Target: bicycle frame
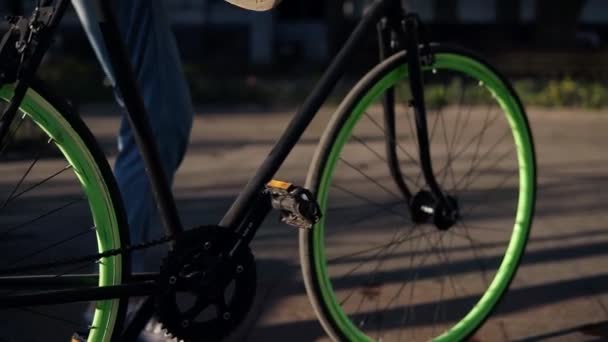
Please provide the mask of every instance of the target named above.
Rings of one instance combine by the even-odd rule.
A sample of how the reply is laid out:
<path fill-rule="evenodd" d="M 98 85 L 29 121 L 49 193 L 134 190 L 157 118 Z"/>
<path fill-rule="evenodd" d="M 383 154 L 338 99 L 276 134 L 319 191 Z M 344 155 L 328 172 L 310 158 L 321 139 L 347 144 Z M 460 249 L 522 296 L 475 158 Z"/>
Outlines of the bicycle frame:
<path fill-rule="evenodd" d="M 294 117 L 287 128 L 253 177 L 238 196 L 219 224 L 222 227 L 236 231 L 240 237 L 232 252 L 251 242 L 271 208 L 269 201 L 264 195 L 265 187 L 283 163 L 345 72 L 349 60 L 366 35 L 377 27 L 382 61 L 401 49 L 407 49 L 410 80 L 420 149 L 420 157 L 424 175 L 434 196 L 443 203 L 447 202 L 434 177 L 431 165 L 422 82 L 420 53 L 418 38 L 417 16 L 409 16 L 399 0 L 376 0 L 370 7 L 318 83 Z M 131 125 L 148 173 L 165 232 L 174 236 L 180 234 L 183 230 L 171 189 L 161 165 L 158 150 L 148 119 L 144 103 L 138 89 L 128 56 L 119 32 L 111 1 L 96 0 L 99 23 L 114 70 L 118 89 L 122 95 Z M 103 288 L 78 288 L 84 278 L 94 279 L 94 275 L 66 277 L 60 280 L 49 276 L 40 276 L 0 278 L 0 286 L 62 288 L 58 290 L 2 298 L 0 308 L 58 304 L 135 296 L 152 295 L 155 289 L 155 274 L 135 274 L 131 283 Z M 50 37 L 64 14 L 69 0 L 57 0 L 48 36 L 36 51 L 36 56 L 28 67 L 28 71 L 18 81 L 17 90 L 2 118 L 0 125 L 0 141 L 10 125 L 40 62 L 50 43 Z M 410 202 L 412 194 L 403 180 L 396 153 L 395 132 L 394 90 L 389 90 L 384 99 L 387 155 L 392 176 L 405 199 Z M 125 335 L 131 337 L 136 335 L 152 312 L 153 308 L 149 299 L 127 329 Z M 47 6 L 52 0 L 45 0 Z"/>

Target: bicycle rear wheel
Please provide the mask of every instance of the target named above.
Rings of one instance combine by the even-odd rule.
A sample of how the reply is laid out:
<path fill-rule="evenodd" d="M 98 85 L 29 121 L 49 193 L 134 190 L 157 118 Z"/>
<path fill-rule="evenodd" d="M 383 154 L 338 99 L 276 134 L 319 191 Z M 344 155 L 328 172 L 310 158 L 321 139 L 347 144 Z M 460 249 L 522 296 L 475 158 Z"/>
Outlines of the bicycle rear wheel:
<path fill-rule="evenodd" d="M 32 265 L 50 264 L 68 259 L 100 253 L 129 245 L 122 203 L 110 167 L 92 135 L 80 119 L 70 113 L 67 105 L 45 93 L 39 85 L 28 91 L 8 134 L 0 146 L 0 202 L 0 299 L 13 295 L 31 294 L 50 290 L 117 285 L 125 282 L 129 275 L 128 258 L 124 256 L 105 257 L 100 260 L 38 269 L 25 269 Z M 109 341 L 120 335 L 119 326 L 125 314 L 127 299 L 117 299 L 98 302 L 29 307 L 0 310 L 0 339 L 31 341 L 51 340 L 56 341 L 69 341 L 73 332 L 79 332 L 90 341 Z M 0 90 L 0 110 L 4 110 L 14 91 L 14 85 L 5 85 Z M 16 285 L 15 278 L 43 276 L 45 284 L 35 281 L 22 282 Z"/>
<path fill-rule="evenodd" d="M 337 110 L 319 145 L 308 176 L 307 187 L 313 191 L 325 217 L 312 230 L 300 232 L 300 251 L 303 275 L 308 295 L 325 330 L 335 341 L 383 341 L 420 340 L 459 341 L 471 336 L 485 321 L 505 293 L 520 263 L 528 237 L 534 209 L 536 169 L 533 142 L 524 109 L 512 88 L 493 68 L 472 54 L 462 49 L 433 46 L 434 63 L 423 70 L 430 144 L 435 176 L 441 187 L 457 204 L 462 216 L 452 228 L 442 230 L 431 220 L 412 216 L 410 205 L 390 174 L 387 159 L 382 100 L 388 89 L 394 89 L 396 96 L 396 147 L 403 181 L 417 201 L 432 201 L 432 197 L 421 173 L 413 111 L 408 105 L 410 98 L 405 52 L 399 53 L 380 64 L 358 83 Z M 417 215 L 431 215 L 422 211 Z"/>

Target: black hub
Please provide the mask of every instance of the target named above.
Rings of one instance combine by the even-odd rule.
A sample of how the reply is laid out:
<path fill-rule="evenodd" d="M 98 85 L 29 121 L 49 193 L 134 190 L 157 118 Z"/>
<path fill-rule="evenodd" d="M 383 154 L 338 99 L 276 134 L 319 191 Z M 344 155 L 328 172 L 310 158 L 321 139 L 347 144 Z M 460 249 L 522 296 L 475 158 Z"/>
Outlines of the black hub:
<path fill-rule="evenodd" d="M 440 230 L 447 230 L 455 225 L 459 218 L 459 208 L 458 203 L 455 197 L 448 195 L 446 197 L 450 207 L 442 205 L 433 195 L 430 191 L 424 191 L 424 190 L 417 193 L 412 199 L 410 209 L 413 222 L 417 224 L 433 224 Z"/>
<path fill-rule="evenodd" d="M 214 226 L 201 228 L 185 233 L 176 244 L 174 250 L 170 252 L 162 267 L 159 278 L 160 290 L 157 296 L 157 314 L 161 323 L 170 335 L 185 341 L 220 341 L 236 329 L 246 316 L 253 302 L 256 289 L 256 272 L 254 258 L 249 248 L 244 248 L 228 259 L 228 253 L 237 240 L 236 234 L 226 229 Z"/>

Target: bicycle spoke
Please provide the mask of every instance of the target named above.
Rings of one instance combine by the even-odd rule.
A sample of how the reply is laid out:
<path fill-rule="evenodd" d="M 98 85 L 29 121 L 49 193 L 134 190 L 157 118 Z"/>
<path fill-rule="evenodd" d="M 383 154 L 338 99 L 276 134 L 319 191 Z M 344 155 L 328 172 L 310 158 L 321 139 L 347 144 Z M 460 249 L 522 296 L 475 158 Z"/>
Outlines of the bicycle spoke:
<path fill-rule="evenodd" d="M 443 112 L 443 107 L 439 105 L 435 112 L 435 119 L 432 126 L 429 136 L 429 142 L 432 142 L 434 139 L 436 131 L 436 129 L 438 125 L 439 119 Z M 445 93 L 446 89 L 445 85 L 443 85 L 443 86 L 443 90 Z"/>
<path fill-rule="evenodd" d="M 354 139 L 361 144 L 373 154 L 379 158 L 382 161 L 388 164 L 389 164 L 388 160 L 384 157 L 378 152 L 376 151 L 359 137 L 353 134 L 352 137 Z M 417 185 L 414 181 L 414 180 L 410 178 L 406 175 L 402 173 L 401 172 L 401 176 L 408 180 L 415 185 Z"/>
<path fill-rule="evenodd" d="M 6 144 L 4 144 L 0 150 L 0 156 L 4 155 L 4 151 L 5 152 L 7 147 L 10 146 L 13 141 L 15 135 L 23 123 L 26 116 L 24 113 L 21 117 L 21 120 L 17 123 L 15 128 L 11 131 L 6 139 Z M 2 143 L 1 140 L 0 143 Z"/>
<path fill-rule="evenodd" d="M 438 304 L 437 303 L 433 319 L 433 335 L 435 335 L 434 331 L 442 313 L 445 309 L 443 308 L 445 304 L 444 303 L 443 298 L 445 287 L 446 278 L 448 278 L 448 269 L 447 271 L 448 264 L 445 260 L 443 253 L 443 240 L 447 234 L 440 234 L 434 247 L 437 258 L 441 263 L 441 270 L 442 276 L 440 281 L 441 285 Z"/>
<path fill-rule="evenodd" d="M 408 222 L 412 222 L 411 221 L 410 217 L 404 216 L 399 212 L 392 210 L 392 209 L 377 203 L 366 198 L 354 192 L 334 183 L 332 183 L 332 187 L 342 191 L 353 196 L 354 197 L 359 199 L 367 203 L 377 207 L 385 211 L 404 219 Z"/>
<path fill-rule="evenodd" d="M 510 132 L 506 130 L 505 134 L 502 135 L 497 142 L 492 145 L 483 155 L 474 166 L 472 170 L 471 169 L 466 172 L 458 181 L 456 185 L 456 189 L 458 189 L 462 182 L 469 177 L 472 172 L 482 163 L 484 159 L 492 153 L 504 140 L 504 139 L 508 137 Z M 504 158 L 504 155 L 508 153 L 512 153 L 513 149 L 512 147 L 508 152 L 500 156 Z"/>
<path fill-rule="evenodd" d="M 67 324 L 76 328 L 80 328 L 76 330 L 84 329 L 88 329 L 87 325 L 73 320 L 66 319 L 66 318 L 55 315 L 49 313 L 31 309 L 29 308 L 21 308 L 17 309 L 12 309 L 27 312 L 30 314 L 32 314 Z"/>
<path fill-rule="evenodd" d="M 473 157 L 470 164 L 469 169 L 469 170 L 473 169 L 477 159 L 483 139 L 487 130 L 490 126 L 488 124 L 489 115 L 491 112 L 492 107 L 488 105 L 488 110 L 486 113 L 482 127 L 482 131 L 477 140 L 477 143 L 475 147 L 475 152 L 473 153 Z M 453 183 L 453 189 L 456 189 L 457 187 L 456 183 Z"/>
<path fill-rule="evenodd" d="M 398 199 L 401 199 L 401 196 L 395 193 L 386 187 L 381 184 L 370 176 L 365 173 L 359 168 L 343 159 L 340 156 L 339 160 L 346 165 L 357 172 L 365 178 L 369 180 L 374 184 L 386 192 Z"/>
<path fill-rule="evenodd" d="M 436 111 L 435 115 L 435 119 L 432 125 L 429 138 L 429 144 L 431 144 L 434 139 L 436 131 L 437 131 L 438 123 L 441 116 L 442 118 L 442 111 L 439 107 Z M 421 166 L 419 169 L 421 170 L 418 174 L 416 181 L 416 185 L 422 178 L 423 180 L 423 174 Z M 416 145 L 419 147 L 419 144 Z M 415 140 L 418 141 L 418 139 Z"/>
<path fill-rule="evenodd" d="M 380 209 L 376 208 L 375 211 L 369 214 L 362 214 L 362 215 L 355 218 L 354 218 L 347 223 L 348 226 L 353 225 L 362 224 L 376 217 L 384 212 L 384 208 Z M 404 200 L 400 200 L 402 201 L 398 201 L 386 203 L 385 208 L 389 208 L 393 211 L 395 207 L 399 206 L 403 206 L 407 208 L 407 202 Z"/>
<path fill-rule="evenodd" d="M 467 224 L 467 227 L 470 229 L 475 229 L 487 231 L 504 233 L 506 231 L 503 229 L 496 228 L 490 227 L 479 226 L 468 224 Z M 463 218 L 464 219 L 467 217 Z"/>
<path fill-rule="evenodd" d="M 82 202 L 85 198 L 80 198 L 52 210 L 44 214 L 38 216 L 25 222 L 10 228 L 5 232 L 0 233 L 0 240 L 3 240 L 8 237 L 8 234 L 13 233 L 31 224 L 50 216 L 77 203 Z"/>
<path fill-rule="evenodd" d="M 453 268 L 451 261 L 447 255 L 444 245 L 439 245 L 440 251 L 439 255 L 443 257 L 443 260 L 447 265 L 448 270 Z M 458 294 L 458 290 L 455 288 L 457 287 L 452 277 L 448 277 L 452 291 L 455 293 L 453 294 Z M 466 291 L 464 287 L 460 286 L 459 285 L 460 291 L 460 292 L 467 296 L 468 291 Z M 448 234 L 449 236 L 450 242 L 453 242 L 453 239 L 454 235 L 452 234 Z"/>
<path fill-rule="evenodd" d="M 418 270 L 415 273 L 413 284 L 410 288 L 409 307 L 409 313 L 407 319 L 403 325 L 404 327 L 411 322 L 415 321 L 415 305 L 413 305 L 415 289 L 418 277 Z M 426 253 L 419 264 L 414 268 L 417 270 L 422 268 L 425 264 L 431 253 Z M 413 340 L 415 340 L 415 330 L 412 330 L 413 336 Z"/>
<path fill-rule="evenodd" d="M 443 184 L 445 183 L 445 180 L 448 175 L 448 173 L 451 177 L 453 183 L 454 181 L 454 175 L 452 167 L 452 161 L 453 161 L 451 153 L 451 149 L 450 149 L 448 140 L 446 124 L 442 114 L 441 119 L 441 123 L 443 134 L 445 146 L 447 153 L 447 157 L 446 166 L 444 167 L 446 171 L 443 175 L 439 175 L 441 179 L 440 183 Z"/>
<path fill-rule="evenodd" d="M 496 167 L 508 157 L 511 156 L 514 151 L 514 149 L 505 152 L 496 159 L 490 166 L 485 169 L 490 170 Z M 470 177 L 469 175 L 469 181 L 458 191 L 465 191 L 482 175 L 479 171 L 475 174 L 471 173 Z M 473 175 L 477 177 L 473 179 Z"/>
<path fill-rule="evenodd" d="M 404 236 L 408 239 L 401 238 L 397 241 L 392 241 L 388 243 L 368 248 L 364 250 L 338 256 L 332 258 L 327 260 L 328 264 L 334 263 L 350 257 L 363 255 L 376 250 L 381 249 L 387 248 L 391 246 L 396 244 L 400 244 L 406 241 L 414 240 L 420 238 L 429 233 L 422 233 L 412 236 Z"/>
<path fill-rule="evenodd" d="M 469 109 L 467 112 L 465 119 L 462 124 L 461 126 L 456 126 L 455 133 L 454 137 L 453 138 L 452 146 L 456 146 L 459 144 L 461 136 L 463 135 L 459 133 L 461 128 L 464 130 L 468 125 L 472 112 L 472 107 L 469 107 Z"/>
<path fill-rule="evenodd" d="M 27 307 L 19 307 L 21 308 L 9 309 L 10 310 L 16 310 L 28 312 L 34 314 L 55 320 L 61 322 L 63 322 L 76 327 L 81 327 L 85 330 L 89 330 L 90 326 L 86 326 L 84 323 L 66 319 L 62 317 L 59 317 L 55 315 L 47 314 L 41 312 Z M 91 265 L 87 265 L 89 264 L 83 266 L 81 265 L 70 269 L 52 277 L 52 279 L 56 279 L 66 275 L 74 273 L 80 271 L 85 268 L 87 268 Z M 2 296 L 7 297 L 12 295 L 18 292 L 18 290 L 14 290 L 9 292 L 2 295 Z"/>
<path fill-rule="evenodd" d="M 86 268 L 90 267 L 90 264 L 87 264 L 83 265 L 78 265 L 65 271 L 59 273 L 49 278 L 52 279 L 56 279 L 64 276 L 67 275 L 73 274 Z M 6 293 L 2 296 L 6 297 L 14 294 L 20 291 L 18 290 L 13 290 Z"/>
<path fill-rule="evenodd" d="M 481 275 L 480 276 L 482 280 L 487 287 L 488 284 L 487 266 L 482 261 L 488 259 L 482 254 L 480 258 L 480 252 L 477 248 L 475 243 L 475 239 L 471 237 L 466 226 L 463 221 L 459 221 L 459 225 L 463 228 L 464 234 L 465 239 L 468 241 L 470 246 L 471 246 L 471 250 L 476 261 L 481 271 Z"/>
<path fill-rule="evenodd" d="M 460 100 L 458 103 L 458 111 L 456 115 L 456 120 L 454 125 L 455 129 L 454 130 L 455 134 L 452 137 L 450 146 L 454 146 L 455 142 L 456 134 L 459 131 L 457 130 L 460 126 L 460 121 L 462 112 L 462 108 L 465 101 L 467 88 L 467 87 L 462 86 L 464 87 L 461 87 Z"/>
<path fill-rule="evenodd" d="M 25 255 L 19 257 L 13 260 L 10 264 L 18 265 L 31 258 L 44 252 L 58 247 L 64 244 L 79 238 L 88 234 L 94 233 L 96 229 L 95 227 L 92 227 L 57 242 L 46 246 L 42 248 L 29 253 Z"/>
<path fill-rule="evenodd" d="M 372 261 L 376 262 L 381 254 L 385 250 L 401 243 L 406 240 L 401 239 L 395 240 L 398 235 L 399 231 L 398 229 L 393 235 L 390 242 L 388 244 L 384 245 L 379 248 L 377 253 L 373 257 Z M 368 263 L 369 261 L 365 262 L 362 262 L 349 270 L 346 274 L 342 275 L 341 278 L 345 278 L 349 276 L 359 269 L 364 265 Z M 356 289 L 354 289 L 346 298 L 341 301 L 342 306 L 352 295 Z M 412 230 L 407 233 L 411 235 Z M 368 279 L 369 282 L 369 278 Z"/>
<path fill-rule="evenodd" d="M 489 198 L 496 193 L 496 190 L 500 188 L 517 175 L 517 174 L 514 173 L 503 178 L 498 184 L 488 191 L 486 191 L 486 193 L 484 197 L 475 205 L 470 208 L 465 212 L 461 215 L 464 217 L 468 217 L 472 211 L 473 212 L 476 209 L 481 206 L 486 206 L 492 203 L 488 202 Z"/>
<path fill-rule="evenodd" d="M 365 297 L 363 296 L 361 296 L 359 303 L 355 312 L 357 316 L 360 312 L 363 302 L 364 304 Z M 365 327 L 366 321 L 364 316 L 359 322 L 358 326 L 360 329 Z"/>
<path fill-rule="evenodd" d="M 411 136 L 413 141 L 415 141 L 416 147 L 418 147 L 418 143 L 417 134 L 416 134 L 414 129 L 410 118 L 412 115 L 411 107 L 408 107 L 408 110 L 406 114 L 407 116 L 407 121 L 410 131 Z M 417 188 L 422 188 L 423 184 L 419 185 L 421 179 L 422 173 L 423 172 L 419 172 L 416 178 L 414 183 Z M 436 124 L 437 124 L 438 117 L 437 115 L 432 126 L 431 133 L 431 137 L 430 139 L 432 140 L 435 133 Z M 421 167 L 418 167 L 418 170 L 421 170 Z M 417 165 L 421 165 L 419 163 L 419 161 Z"/>
<path fill-rule="evenodd" d="M 391 143 L 395 143 L 397 148 L 403 152 L 414 164 L 419 165 L 417 160 L 402 147 L 403 146 L 393 139 L 392 139 Z M 376 121 L 373 118 L 369 113 L 365 112 L 364 111 L 364 115 L 382 132 L 385 137 L 387 134 L 384 128 Z"/>
<path fill-rule="evenodd" d="M 34 159 L 27 169 L 23 176 L 21 177 L 13 189 L 7 197 L 0 208 L 0 209 L 4 209 L 7 205 L 10 199 L 14 196 L 17 191 L 21 186 L 25 180 L 32 170 L 34 166 L 38 161 L 41 153 L 39 149 Z"/>
<path fill-rule="evenodd" d="M 464 145 L 464 147 L 459 150 L 455 153 L 454 153 L 452 158 L 455 159 L 461 157 L 463 153 L 465 153 L 474 142 L 478 139 L 481 134 L 482 133 L 477 133 L 477 134 L 470 138 L 468 142 Z M 439 170 L 438 169 L 437 173 L 445 172 L 443 168 Z M 496 115 L 494 119 L 495 120 L 499 117 L 501 116 L 497 115 Z M 493 123 L 488 123 L 491 124 Z"/>
<path fill-rule="evenodd" d="M 48 177 L 24 190 L 13 196 L 7 199 L 5 206 L 9 203 L 38 187 L 44 184 L 58 176 L 62 174 L 73 167 L 71 165 L 67 165 L 67 166 Z"/>
<path fill-rule="evenodd" d="M 416 140 L 417 135 L 413 127 L 411 118 L 413 113 L 412 112 L 411 107 L 408 107 L 407 111 L 405 112 L 406 120 L 408 124 L 410 135 L 411 140 L 416 141 L 416 145 L 417 143 L 417 138 Z"/>
<path fill-rule="evenodd" d="M 407 316 L 408 316 L 409 310 L 413 310 L 413 305 L 408 305 L 404 306 L 400 304 L 402 303 L 401 296 L 402 292 L 409 284 L 411 288 L 415 282 L 415 277 L 417 276 L 417 273 L 412 273 L 412 277 L 409 279 L 413 279 L 414 281 L 404 282 L 400 288 L 398 292 L 399 298 L 399 305 L 403 307 L 402 312 L 401 318 L 400 320 L 403 327 L 406 322 Z M 416 252 L 418 248 L 418 243 L 414 246 L 416 247 L 412 246 L 412 252 L 410 256 L 409 266 L 408 270 L 414 270 L 413 263 L 414 259 L 417 254 Z M 399 329 L 399 341 L 401 341 L 402 334 L 404 329 Z M 419 243 L 419 240 L 415 241 Z"/>

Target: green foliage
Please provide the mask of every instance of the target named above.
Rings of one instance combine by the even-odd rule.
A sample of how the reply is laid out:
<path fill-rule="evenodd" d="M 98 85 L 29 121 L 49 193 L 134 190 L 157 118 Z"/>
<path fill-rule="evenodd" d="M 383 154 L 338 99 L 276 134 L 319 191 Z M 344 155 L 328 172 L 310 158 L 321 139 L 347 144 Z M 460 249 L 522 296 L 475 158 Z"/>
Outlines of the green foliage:
<path fill-rule="evenodd" d="M 232 73 L 228 76 L 220 71 L 209 69 L 199 65 L 191 64 L 184 67 L 191 89 L 194 101 L 201 104 L 226 105 L 251 104 L 284 106 L 301 104 L 305 97 L 313 88 L 320 75 L 307 73 L 295 76 L 291 74 L 280 75 L 283 78 L 264 78 L 253 76 L 245 71 L 239 76 Z M 537 106 L 553 108 L 560 107 L 576 107 L 588 109 L 599 109 L 608 107 L 608 78 L 604 81 L 576 79 L 569 77 L 558 79 L 517 79 L 513 81 L 514 87 L 526 106 Z M 83 63 L 75 59 L 64 58 L 52 62 L 41 68 L 40 77 L 52 86 L 57 93 L 76 102 L 89 102 L 112 101 L 112 91 L 107 85 L 103 85 L 104 75 L 96 64 Z M 464 84 L 462 80 L 455 78 L 448 80 L 442 80 L 442 84 L 425 84 L 427 104 L 431 107 L 444 106 L 452 103 L 483 104 L 493 100 L 486 89 L 478 84 L 468 82 Z M 330 99 L 330 103 L 338 104 L 356 80 L 351 80 L 340 84 Z M 409 92 L 406 84 L 397 93 L 399 100 L 407 100 Z M 259 71 L 261 75 L 274 75 L 272 70 Z"/>
<path fill-rule="evenodd" d="M 38 77 L 51 87 L 57 94 L 67 98 L 71 101 L 82 102 L 100 102 L 112 100 L 112 91 L 104 81 L 105 77 L 98 64 L 84 63 L 77 59 L 73 58 L 63 58 L 60 60 L 52 60 L 41 66 L 38 72 Z"/>
<path fill-rule="evenodd" d="M 425 95 L 426 103 L 429 108 L 436 108 L 451 105 L 478 105 L 487 104 L 493 102 L 492 94 L 484 87 L 482 83 L 463 82 L 462 78 L 454 78 L 437 84 L 438 83 L 431 84 L 429 83 L 425 84 Z M 405 88 L 402 98 L 409 98 L 409 91 Z"/>
<path fill-rule="evenodd" d="M 559 80 L 537 81 L 539 80 L 519 80 L 514 83 L 517 91 L 526 105 L 532 105 L 546 107 L 579 107 L 589 109 L 600 109 L 608 106 L 608 80 L 602 83 L 595 81 L 576 80 L 567 77 Z"/>
<path fill-rule="evenodd" d="M 526 106 L 535 106 L 552 108 L 563 107 L 575 107 L 587 109 L 600 109 L 608 107 L 608 80 L 603 83 L 585 80 L 575 80 L 570 78 L 542 80 L 524 79 L 516 80 L 513 83 L 516 91 Z M 473 105 L 480 104 L 485 104 L 492 100 L 485 88 L 475 84 L 469 84 L 463 85 L 459 79 L 453 79 L 445 85 L 431 84 L 425 86 L 427 105 L 431 107 L 444 106 L 449 104 L 460 103 Z M 462 96 L 463 91 L 467 96 Z"/>

